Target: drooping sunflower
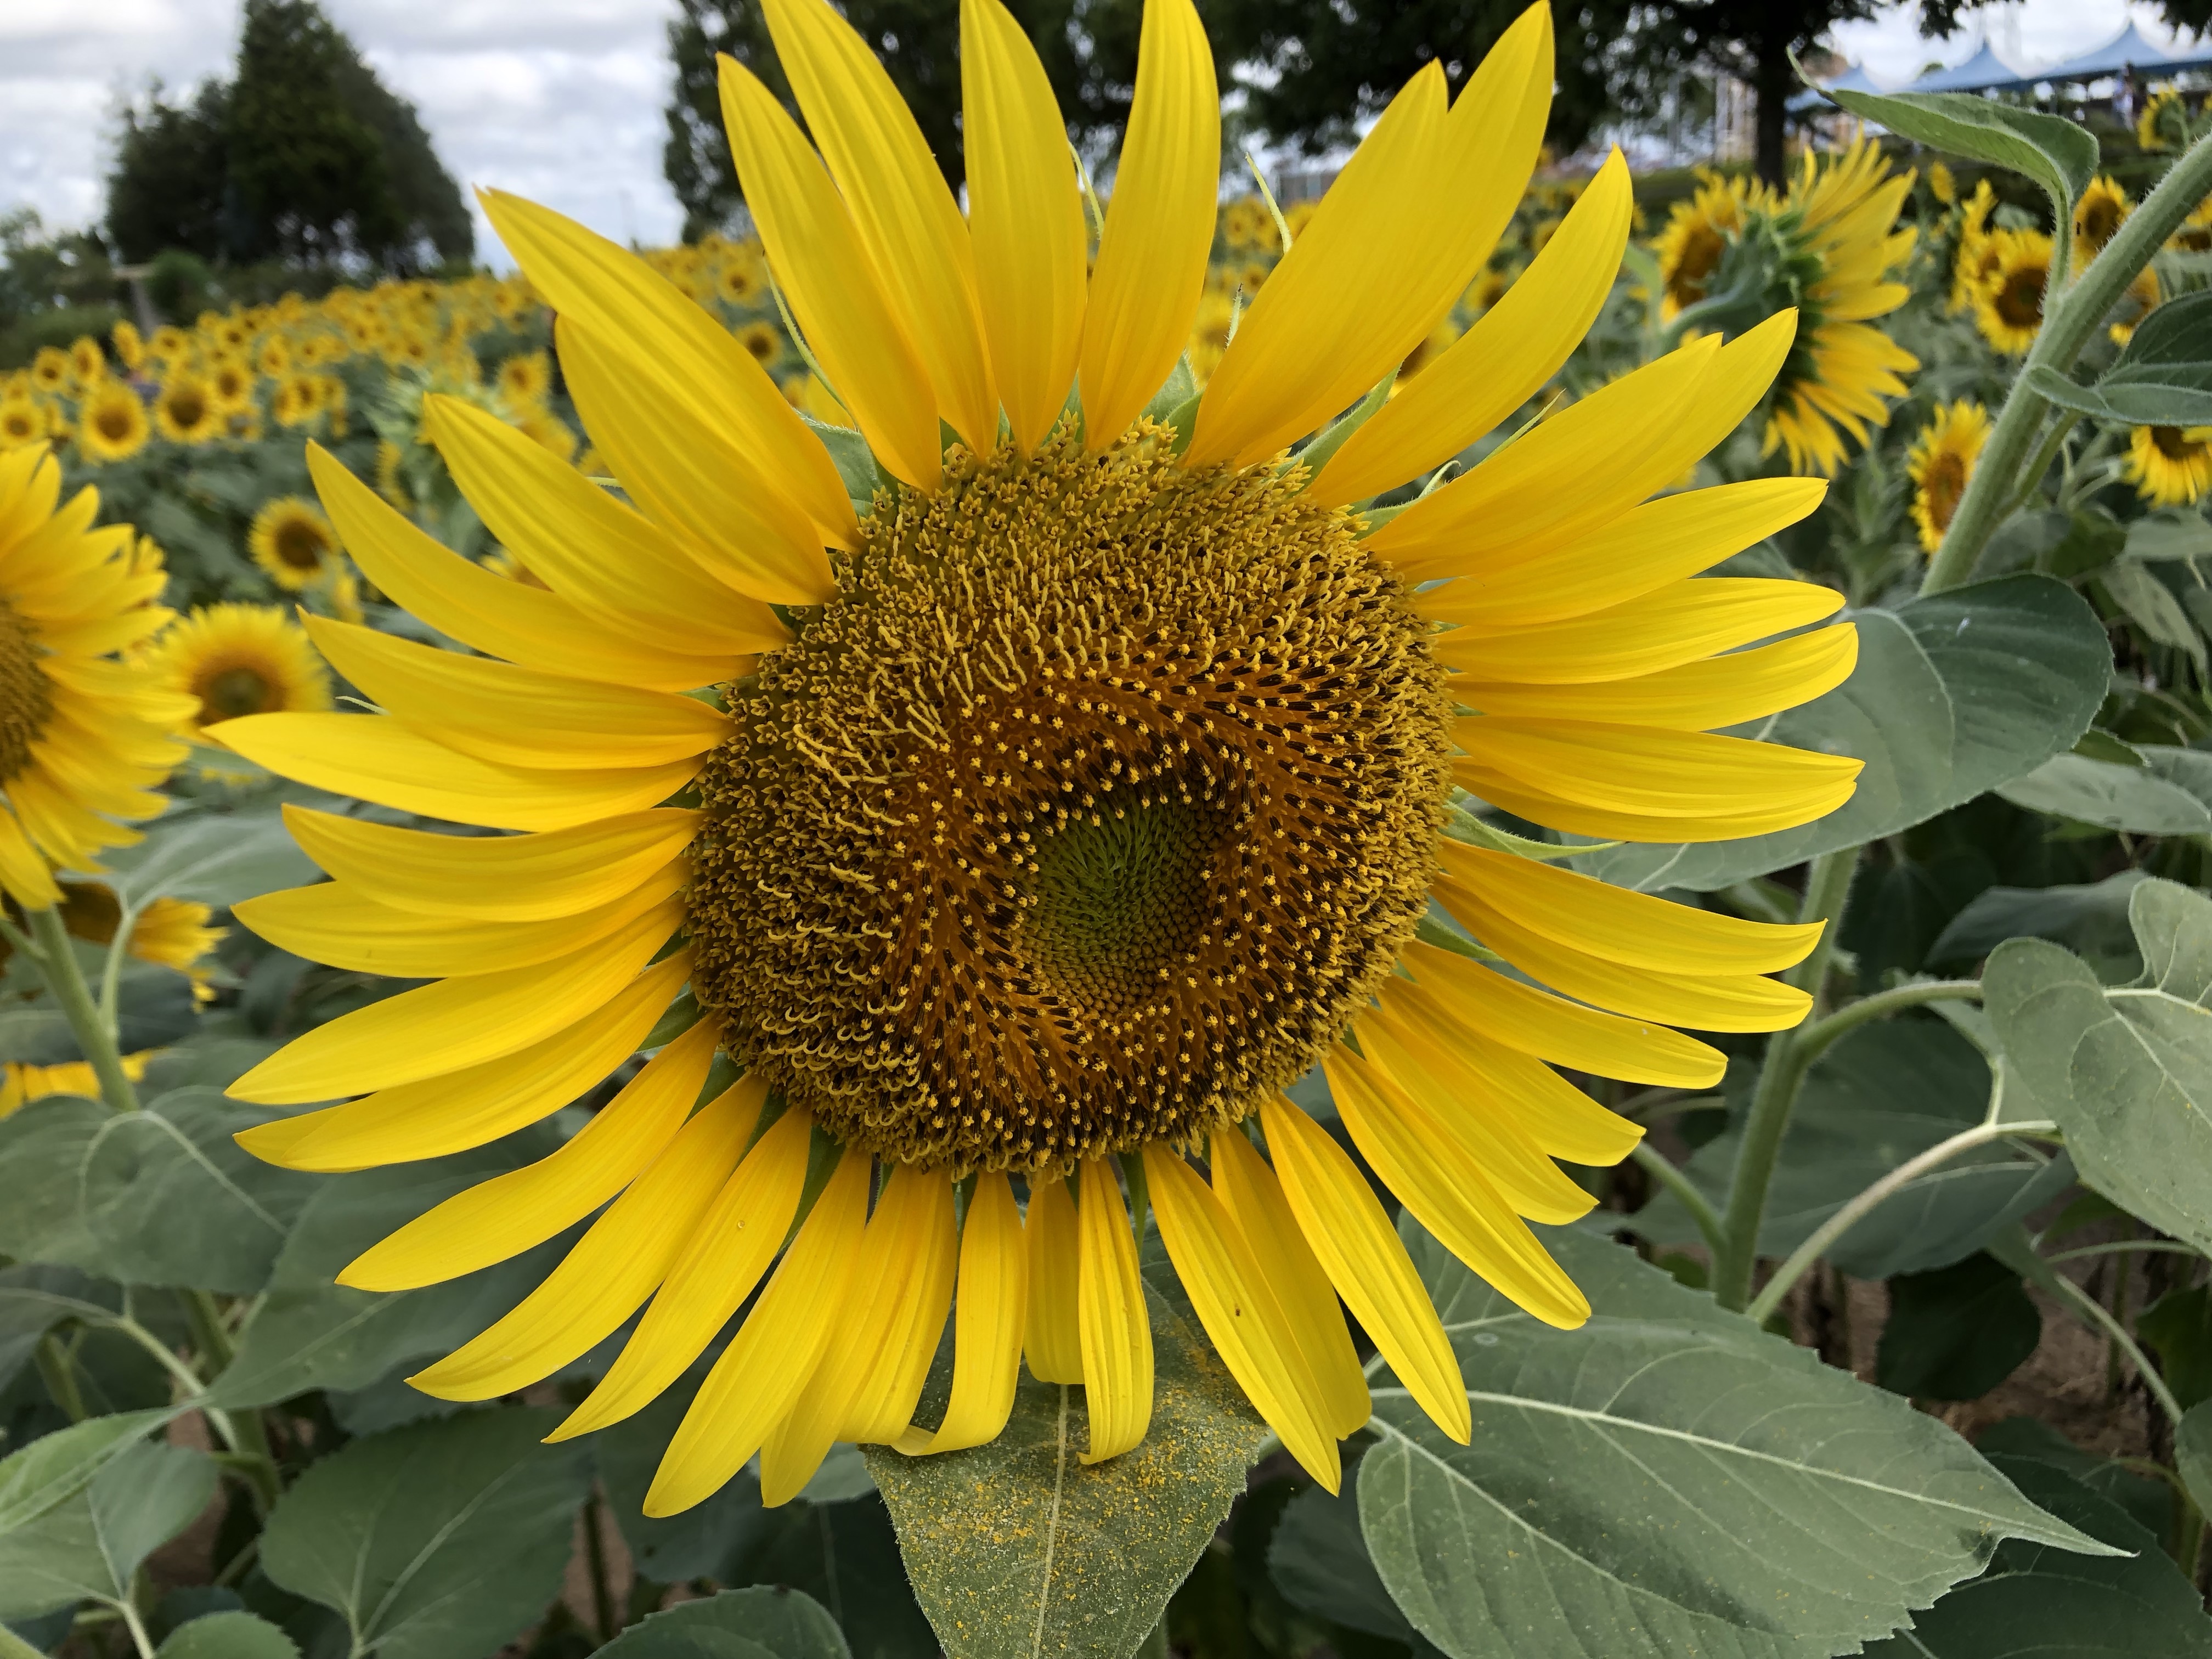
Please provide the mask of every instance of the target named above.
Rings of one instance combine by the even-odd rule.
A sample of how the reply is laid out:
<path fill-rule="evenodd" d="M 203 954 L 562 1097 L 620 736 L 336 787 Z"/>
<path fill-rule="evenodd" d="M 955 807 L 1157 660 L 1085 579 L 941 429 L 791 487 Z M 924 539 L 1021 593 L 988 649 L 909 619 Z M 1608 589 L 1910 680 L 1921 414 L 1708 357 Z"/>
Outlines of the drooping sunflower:
<path fill-rule="evenodd" d="M 134 917 L 125 949 L 131 957 L 173 969 L 191 981 L 195 1002 L 205 1002 L 211 994 L 211 972 L 204 960 L 229 930 L 211 927 L 212 908 L 203 902 L 157 896 Z M 123 918 L 122 906 L 115 891 L 103 882 L 63 880 L 59 884 L 63 896 L 58 907 L 64 928 L 69 934 L 101 946 L 112 943 Z"/>
<path fill-rule="evenodd" d="M 304 633 L 281 606 L 223 602 L 198 608 L 171 627 L 149 653 L 148 661 L 166 689 L 192 698 L 193 710 L 186 728 L 195 734 L 210 725 L 249 714 L 327 710 L 332 706 L 328 672 Z"/>
<path fill-rule="evenodd" d="M 194 445 L 210 441 L 221 432 L 224 413 L 206 380 L 188 369 L 172 373 L 162 384 L 154 400 L 154 420 L 160 434 L 169 441 Z"/>
<path fill-rule="evenodd" d="M 758 1452 L 768 1501 L 790 1498 L 839 1438 L 933 1453 L 988 1442 L 1006 1422 L 1020 1372 L 1085 1389 L 1090 1462 L 1137 1446 L 1152 1413 L 1152 1354 L 1131 1215 L 1151 1216 L 1223 1361 L 1318 1480 L 1370 1409 L 1339 1298 L 1448 1433 L 1468 1437 L 1469 1407 L 1442 1327 L 1365 1177 L 1281 1088 L 1321 1063 L 1353 1142 L 1431 1232 L 1536 1317 L 1572 1327 L 1588 1307 L 1525 1224 L 1581 1216 L 1592 1200 L 1552 1161 L 1613 1162 L 1638 1135 L 1543 1063 L 1693 1086 L 1719 1076 L 1721 1054 L 1663 1026 L 1762 1030 L 1795 1023 L 1808 999 L 1764 975 L 1802 957 L 1818 930 L 1740 922 L 1472 843 L 1457 790 L 1574 832 L 1666 842 L 1732 837 L 1807 821 L 1849 797 L 1857 763 L 1714 734 L 1836 684 L 1856 649 L 1849 624 L 1734 649 L 1832 614 L 1838 596 L 1802 582 L 1690 577 L 1812 510 L 1826 486 L 1784 477 L 1656 497 L 1754 409 L 1789 351 L 1795 318 L 1688 345 L 1570 406 L 1386 523 L 1351 506 L 1434 469 L 1514 414 L 1557 371 L 1601 307 L 1629 233 L 1631 183 L 1616 153 L 1519 283 L 1317 468 L 1285 451 L 1357 403 L 1449 313 L 1514 211 L 1539 152 L 1553 73 L 1548 7 L 1531 7 L 1452 100 L 1431 64 L 1393 100 L 1250 307 L 1184 429 L 1146 415 L 1189 337 L 1214 231 L 1219 108 L 1210 52 L 1189 0 L 1149 0 L 1127 142 L 1094 264 L 1060 116 L 1028 38 L 996 0 L 963 6 L 966 216 L 882 66 L 823 0 L 768 0 L 767 21 L 814 143 L 750 71 L 723 61 L 723 104 L 741 183 L 798 324 L 888 481 L 855 501 L 823 447 L 741 344 L 643 261 L 540 207 L 490 194 L 486 211 L 550 308 L 574 400 L 626 502 L 465 402 L 431 398 L 424 428 L 487 526 L 547 586 L 508 584 L 430 541 L 319 448 L 310 466 L 350 550 L 380 590 L 478 656 L 309 618 L 329 660 L 386 713 L 249 716 L 214 734 L 284 776 L 508 836 L 456 837 L 295 810 L 294 833 L 334 880 L 240 906 L 247 927 L 315 960 L 438 981 L 319 1027 L 233 1085 L 240 1098 L 287 1103 L 360 1097 L 242 1136 L 259 1156 L 303 1169 L 353 1169 L 473 1146 L 558 1109 L 625 1060 L 688 983 L 699 1012 L 579 1135 L 544 1161 L 454 1197 L 356 1260 L 343 1281 L 386 1289 L 450 1279 L 604 1211 L 543 1286 L 416 1383 L 445 1398 L 488 1399 L 548 1374 L 647 1310 L 564 1437 L 626 1417 L 668 1387 L 754 1296 L 678 1431 L 647 1503 L 659 1515 L 699 1502 Z M 1552 994 L 1419 938 L 1431 900 Z M 949 1312 L 955 1360 L 944 1419 L 912 1420 Z M 718 1050 L 744 1072 L 694 1113 Z"/>
<path fill-rule="evenodd" d="M 1665 289 L 1662 314 L 1669 320 L 1684 308 L 1705 296 L 1707 282 L 1719 264 L 1732 237 L 1741 230 L 1747 209 L 1760 197 L 1757 183 L 1701 169 L 1698 186 L 1690 199 L 1676 203 L 1654 247 Z"/>
<path fill-rule="evenodd" d="M 147 352 L 146 342 L 136 325 L 127 319 L 118 321 L 109 337 L 119 361 L 126 371 L 136 373 L 145 362 Z"/>
<path fill-rule="evenodd" d="M 2001 228 L 1988 234 L 1988 266 L 1975 295 L 1976 321 L 1985 340 L 1998 352 L 2015 356 L 2026 353 L 2039 331 L 2052 248 L 2051 237 L 2039 231 Z"/>
<path fill-rule="evenodd" d="M 2072 221 L 2073 258 L 2077 270 L 2087 264 L 2099 253 L 2133 210 L 2135 205 L 2124 188 L 2109 175 L 2100 175 L 2091 181 L 2076 201 Z"/>
<path fill-rule="evenodd" d="M 257 513 L 248 530 L 248 550 L 252 559 L 283 592 L 298 592 L 329 580 L 340 566 L 342 556 L 331 524 L 316 503 L 301 496 L 287 495 L 270 499 Z"/>
<path fill-rule="evenodd" d="M 2187 106 L 2179 91 L 2171 85 L 2160 87 L 2150 94 L 2136 122 L 2136 135 L 2140 149 L 2154 152 L 2182 148 L 2187 137 Z"/>
<path fill-rule="evenodd" d="M 76 442 L 86 459 L 103 465 L 128 459 L 143 449 L 150 435 L 151 423 L 142 399 L 127 382 L 105 380 L 85 398 L 80 404 Z"/>
<path fill-rule="evenodd" d="M 61 467 L 46 450 L 34 446 L 0 454 L 0 890 L 25 908 L 44 908 L 61 900 L 52 869 L 91 870 L 101 849 L 134 843 L 139 837 L 126 822 L 155 816 L 166 803 L 154 791 L 185 750 L 170 733 L 190 710 L 184 699 L 159 687 L 144 666 L 117 657 L 156 634 L 173 614 L 154 603 L 167 580 L 156 550 L 125 525 L 95 529 L 99 495 L 88 487 L 61 504 Z"/>
<path fill-rule="evenodd" d="M 1994 270 L 1998 253 L 1987 223 L 1998 202 L 1986 177 L 1978 181 L 1975 191 L 1961 211 L 1948 308 L 1954 315 L 1971 309 L 1985 280 Z"/>
<path fill-rule="evenodd" d="M 2202 501 L 2212 486 L 2212 428 L 2134 427 L 2124 473 L 2144 501 L 2153 507 L 2186 507 Z"/>
<path fill-rule="evenodd" d="M 1932 555 L 1940 546 L 1988 438 L 1991 425 L 1986 407 L 1978 402 L 1963 398 L 1946 406 L 1939 405 L 1917 436 L 1907 459 L 1907 473 L 1916 489 L 1911 510 L 1923 549 Z"/>

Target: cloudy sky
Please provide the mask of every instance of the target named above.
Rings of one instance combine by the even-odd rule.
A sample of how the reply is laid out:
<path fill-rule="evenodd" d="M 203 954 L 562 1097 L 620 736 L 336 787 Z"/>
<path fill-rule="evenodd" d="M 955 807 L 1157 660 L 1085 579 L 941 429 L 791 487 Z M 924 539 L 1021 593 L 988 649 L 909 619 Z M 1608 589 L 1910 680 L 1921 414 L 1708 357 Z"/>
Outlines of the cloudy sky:
<path fill-rule="evenodd" d="M 657 244 L 674 239 L 682 216 L 659 172 L 668 75 L 664 34 L 674 0 L 323 0 L 390 86 L 415 104 L 448 167 L 464 184 L 494 184 L 542 200 L 616 238 Z M 0 0 L 0 212 L 27 202 L 53 226 L 80 226 L 98 219 L 114 107 L 158 74 L 171 88 L 185 88 L 227 65 L 237 33 L 239 0 Z M 1918 39 L 1909 5 L 1838 31 L 1836 46 L 1886 84 L 1908 79 L 1931 58 L 1955 64 L 1972 53 L 1985 28 L 2002 57 L 2021 69 L 2052 62 L 2109 39 L 2128 15 L 2124 0 L 2018 0 L 1983 11 L 1968 31 L 1944 43 Z M 480 221 L 479 254 L 498 264 L 507 263 Z M 2161 40 L 2152 7 L 2136 6 L 2136 15 Z"/>

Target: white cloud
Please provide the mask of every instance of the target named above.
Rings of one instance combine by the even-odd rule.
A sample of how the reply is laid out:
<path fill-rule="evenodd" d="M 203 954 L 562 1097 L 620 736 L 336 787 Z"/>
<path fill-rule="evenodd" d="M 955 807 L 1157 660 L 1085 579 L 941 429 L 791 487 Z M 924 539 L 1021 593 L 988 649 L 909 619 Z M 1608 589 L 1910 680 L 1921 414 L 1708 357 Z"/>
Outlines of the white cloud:
<path fill-rule="evenodd" d="M 1968 13 L 1961 31 L 1945 40 L 1926 40 L 1917 33 L 1917 4 L 1893 4 L 1866 21 L 1838 25 L 1829 33 L 1830 44 L 1848 60 L 1863 64 L 1879 84 L 1893 87 L 1916 77 L 1931 61 L 1954 66 L 1972 56 L 1986 39 L 2003 62 L 2023 71 L 2048 66 L 2094 48 L 2118 35 L 2131 17 L 2154 42 L 2167 43 L 2174 38 L 2153 6 L 2125 3 L 2125 0 L 2014 0 Z"/>

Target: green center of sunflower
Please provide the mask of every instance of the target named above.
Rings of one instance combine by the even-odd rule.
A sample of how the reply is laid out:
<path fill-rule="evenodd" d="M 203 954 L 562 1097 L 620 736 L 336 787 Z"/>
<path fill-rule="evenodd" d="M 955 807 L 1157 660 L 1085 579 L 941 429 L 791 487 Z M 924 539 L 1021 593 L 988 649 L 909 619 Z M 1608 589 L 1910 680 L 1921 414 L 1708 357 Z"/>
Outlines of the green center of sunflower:
<path fill-rule="evenodd" d="M 199 679 L 191 688 L 201 702 L 200 721 L 203 725 L 267 711 L 276 706 L 275 689 L 264 674 L 252 666 L 235 665 L 220 669 Z"/>
<path fill-rule="evenodd" d="M 0 600 L 0 785 L 25 769 L 30 761 L 31 746 L 43 732 L 52 710 L 52 687 L 39 664 L 35 637 L 30 624 L 3 600 Z"/>
<path fill-rule="evenodd" d="M 1063 436 L 1034 457 L 954 455 L 941 489 L 880 495 L 856 554 L 837 556 L 838 593 L 726 697 L 737 726 L 698 781 L 708 822 L 693 851 L 694 988 L 722 1022 L 724 1042 L 840 1140 L 927 1168 L 1031 1170 L 1205 1133 L 1304 1073 L 1385 977 L 1422 913 L 1447 777 L 1449 700 L 1401 582 L 1364 553 L 1345 513 L 1316 505 L 1271 468 L 1183 470 L 1151 428 L 1097 456 Z"/>

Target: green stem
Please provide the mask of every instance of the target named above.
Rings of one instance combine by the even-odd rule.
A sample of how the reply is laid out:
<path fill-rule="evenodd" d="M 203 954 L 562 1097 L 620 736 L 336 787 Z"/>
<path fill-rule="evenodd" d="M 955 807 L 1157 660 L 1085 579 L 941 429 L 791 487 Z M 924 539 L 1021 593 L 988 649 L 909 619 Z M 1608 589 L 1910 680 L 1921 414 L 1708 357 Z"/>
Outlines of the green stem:
<path fill-rule="evenodd" d="M 2043 443 L 2021 473 L 2019 489 L 1999 511 L 1996 522 L 2002 523 L 2023 507 L 2059 453 L 2064 442 L 2081 416 L 2077 410 L 2060 410 Z"/>
<path fill-rule="evenodd" d="M 1726 1247 L 1726 1235 L 1719 1212 L 1688 1177 L 1644 1140 L 1639 1140 L 1631 1151 L 1631 1158 L 1657 1183 L 1674 1196 L 1692 1216 L 1717 1262 Z"/>
<path fill-rule="evenodd" d="M 2147 1358 L 2121 1321 L 2073 1279 L 2058 1273 L 2030 1249 L 2022 1248 L 1994 1252 L 2110 1338 L 2134 1367 L 2174 1426 L 2178 1428 L 2185 1413 L 2165 1378 Z"/>
<path fill-rule="evenodd" d="M 0 1659 L 44 1659 L 44 1656 L 3 1625 L 0 1625 Z"/>
<path fill-rule="evenodd" d="M 1941 592 L 1968 581 L 2000 520 L 2000 509 L 2017 488 L 2018 472 L 2042 423 L 2047 400 L 2027 386 L 2027 374 L 2041 366 L 2065 374 L 2130 284 L 2212 189 L 2212 139 L 2199 139 L 2179 161 L 2069 289 L 2057 294 L 2025 360 L 1920 590 L 1923 594 Z M 2063 275 L 2057 252 L 2070 234 L 2070 224 L 2055 226 L 2054 274 Z"/>
<path fill-rule="evenodd" d="M 2045 1259 L 2053 1264 L 2109 1255 L 2136 1253 L 2173 1253 L 2195 1256 L 2200 1254 L 2195 1247 L 2176 1241 L 2148 1239 L 2128 1240 L 2084 1246 L 2051 1255 Z"/>
<path fill-rule="evenodd" d="M 1779 1305 L 1790 1289 L 1841 1237 L 1887 1199 L 1915 1180 L 1977 1146 L 2012 1136 L 2054 1133 L 2057 1125 L 2045 1119 L 1978 1126 L 1943 1140 L 1898 1166 L 1840 1206 L 1791 1254 L 1744 1310 L 1754 1322 L 1763 1323 Z"/>
<path fill-rule="evenodd" d="M 35 945 L 34 962 L 62 1009 L 82 1050 L 99 1081 L 103 1099 L 116 1111 L 137 1111 L 140 1105 L 134 1088 L 125 1073 L 113 1030 L 102 1021 L 81 972 L 58 908 L 50 908 L 26 913 Z"/>
<path fill-rule="evenodd" d="M 136 1651 L 141 1659 L 155 1659 L 155 1650 L 149 1632 L 127 1592 L 124 1598 L 115 1604 L 128 1630 Z"/>
<path fill-rule="evenodd" d="M 1768 1194 L 1795 1101 L 1813 1054 L 1801 1051 L 1795 1033 L 1784 1030 L 1771 1036 L 1747 1117 L 1723 1221 L 1726 1247 L 1715 1266 L 1715 1295 L 1721 1306 L 1741 1311 L 1749 1300 L 1757 1258 L 1757 1246 Z M 1784 977 L 1814 996 L 1816 1013 L 1844 907 L 1862 849 L 1854 847 L 1814 859 L 1809 870 L 1799 920 L 1826 923 L 1812 952 Z"/>
<path fill-rule="evenodd" d="M 1936 981 L 1903 985 L 1861 1000 L 1800 1028 L 1795 1035 L 1796 1045 L 1815 1058 L 1851 1030 L 1909 1008 L 1945 1000 L 1980 1000 L 1982 988 L 1979 981 Z"/>
<path fill-rule="evenodd" d="M 600 1641 L 612 1642 L 623 1627 L 615 1612 L 602 1527 L 605 1506 L 598 1487 L 593 1487 L 582 1512 L 595 1617 Z"/>
<path fill-rule="evenodd" d="M 72 1357 L 58 1339 L 50 1332 L 42 1338 L 35 1352 L 35 1362 L 41 1378 L 53 1401 L 74 1423 L 84 1421 L 90 1414 L 77 1384 Z"/>

